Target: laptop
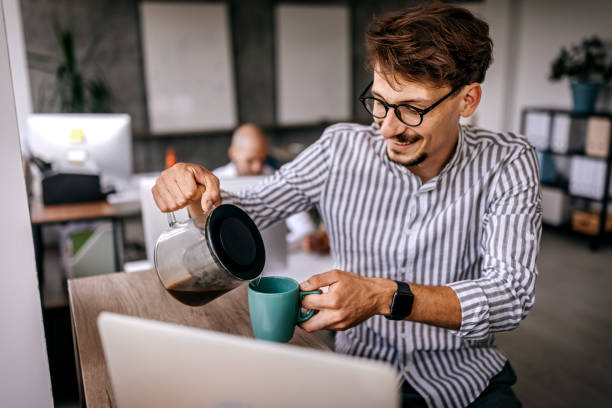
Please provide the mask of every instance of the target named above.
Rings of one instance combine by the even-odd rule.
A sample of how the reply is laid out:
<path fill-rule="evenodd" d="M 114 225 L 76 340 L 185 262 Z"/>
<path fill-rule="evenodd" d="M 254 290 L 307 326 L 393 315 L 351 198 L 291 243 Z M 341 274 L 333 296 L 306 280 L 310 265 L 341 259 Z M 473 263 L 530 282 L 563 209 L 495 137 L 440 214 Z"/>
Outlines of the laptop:
<path fill-rule="evenodd" d="M 388 364 L 284 344 L 279 344 L 200 329 L 104 312 L 98 317 L 98 325 L 115 399 L 119 407 L 206 407 L 229 408 L 286 407 L 399 407 L 399 388 L 396 371 Z"/>

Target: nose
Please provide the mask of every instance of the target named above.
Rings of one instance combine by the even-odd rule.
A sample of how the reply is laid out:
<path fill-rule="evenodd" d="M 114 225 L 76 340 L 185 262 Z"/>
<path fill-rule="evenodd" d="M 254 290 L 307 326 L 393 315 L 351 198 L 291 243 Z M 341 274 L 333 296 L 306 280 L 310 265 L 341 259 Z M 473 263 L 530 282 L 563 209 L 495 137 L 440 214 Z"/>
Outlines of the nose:
<path fill-rule="evenodd" d="M 386 116 L 379 124 L 383 137 L 388 138 L 393 137 L 404 132 L 406 129 L 406 125 L 401 122 L 397 117 L 393 108 L 389 108 Z"/>

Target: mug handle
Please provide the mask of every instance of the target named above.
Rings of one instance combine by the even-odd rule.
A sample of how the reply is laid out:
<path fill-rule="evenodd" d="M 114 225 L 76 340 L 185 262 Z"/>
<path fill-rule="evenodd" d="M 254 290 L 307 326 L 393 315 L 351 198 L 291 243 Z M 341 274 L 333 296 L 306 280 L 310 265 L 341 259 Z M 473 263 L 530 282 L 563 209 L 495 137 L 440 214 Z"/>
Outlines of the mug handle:
<path fill-rule="evenodd" d="M 312 309 L 308 310 L 305 314 L 302 314 L 301 310 L 301 306 L 298 310 L 298 314 L 297 323 L 302 323 L 308 320 L 314 315 L 315 311 L 316 310 Z M 303 298 L 305 296 L 312 294 L 322 294 L 322 290 L 316 289 L 318 290 L 308 291 L 301 291 L 300 289 L 299 295 L 300 305 Z"/>

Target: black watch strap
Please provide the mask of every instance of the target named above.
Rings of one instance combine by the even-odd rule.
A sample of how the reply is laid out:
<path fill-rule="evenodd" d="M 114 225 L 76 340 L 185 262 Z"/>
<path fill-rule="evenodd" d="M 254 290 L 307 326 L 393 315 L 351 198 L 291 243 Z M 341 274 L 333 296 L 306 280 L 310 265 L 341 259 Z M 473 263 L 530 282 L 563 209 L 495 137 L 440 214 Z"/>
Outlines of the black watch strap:
<path fill-rule="evenodd" d="M 396 281 L 398 287 L 396 291 L 393 296 L 392 302 L 390 308 L 391 311 L 390 315 L 385 317 L 391 320 L 402 320 L 411 314 L 412 308 L 414 300 L 414 296 L 408 284 L 400 281 Z"/>

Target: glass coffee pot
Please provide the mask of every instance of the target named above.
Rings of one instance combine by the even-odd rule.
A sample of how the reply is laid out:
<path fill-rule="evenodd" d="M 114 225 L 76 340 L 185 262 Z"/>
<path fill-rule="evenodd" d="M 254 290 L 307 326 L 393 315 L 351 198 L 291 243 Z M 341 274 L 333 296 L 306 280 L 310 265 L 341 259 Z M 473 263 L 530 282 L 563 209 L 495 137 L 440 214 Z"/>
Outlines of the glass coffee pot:
<path fill-rule="evenodd" d="M 223 204 L 195 218 L 182 222 L 176 220 L 174 213 L 168 213 L 169 229 L 160 235 L 156 243 L 154 257 L 156 271 L 162 284 L 171 295 L 182 303 L 192 306 L 203 305 L 236 287 L 259 276 L 265 264 L 265 249 L 260 233 L 252 219 L 239 207 L 229 204 Z"/>

